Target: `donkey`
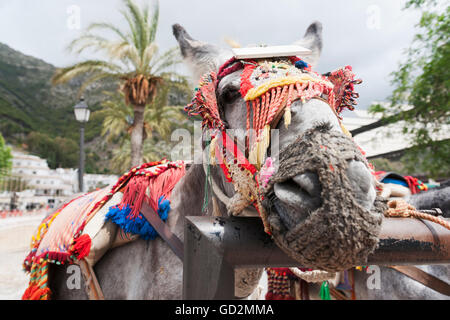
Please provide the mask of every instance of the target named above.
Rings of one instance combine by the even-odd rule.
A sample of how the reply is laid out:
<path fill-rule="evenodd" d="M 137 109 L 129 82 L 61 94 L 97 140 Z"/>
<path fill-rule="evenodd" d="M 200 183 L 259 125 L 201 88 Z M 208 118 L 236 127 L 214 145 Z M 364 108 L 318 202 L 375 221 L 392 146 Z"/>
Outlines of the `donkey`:
<path fill-rule="evenodd" d="M 183 267 L 181 262 L 161 238 L 149 241 L 139 240 L 108 251 L 95 266 L 95 272 L 106 299 L 180 299 L 182 292 L 182 279 Z M 205 171 L 200 159 L 194 159 L 194 163 L 173 190 L 171 200 L 171 210 L 166 225 L 183 241 L 184 216 L 212 215 L 217 212 L 227 213 L 227 208 L 222 202 L 216 202 L 219 210 L 213 208 L 213 202 L 209 203 L 205 213 L 201 213 L 205 187 Z M 322 201 L 318 177 L 312 172 L 293 177 L 289 183 L 279 183 L 274 186 L 277 210 L 289 221 L 301 221 L 311 211 L 318 207 Z M 292 119 L 288 130 L 280 124 L 278 145 L 271 149 L 280 150 L 287 146 L 308 130 L 320 123 L 326 123 L 331 130 L 341 131 L 337 118 L 328 104 L 318 98 L 303 102 L 296 99 L 291 106 Z M 179 44 L 181 53 L 192 72 L 195 81 L 199 80 L 201 75 L 213 71 L 217 72 L 220 66 L 233 55 L 230 51 L 193 39 L 182 26 L 174 24 L 173 33 Z M 223 77 L 217 89 L 218 102 L 224 121 L 230 129 L 245 129 L 246 108 L 245 103 L 239 92 L 240 70 Z M 348 163 L 346 174 L 354 190 L 354 196 L 360 206 L 369 211 L 374 204 L 376 193 L 374 181 L 366 165 L 360 161 L 353 160 Z M 58 266 L 52 265 L 49 272 L 49 284 L 55 299 L 87 299 L 83 284 L 80 290 L 69 290 L 66 284 L 67 276 L 66 266 Z M 322 48 L 322 26 L 318 21 L 308 27 L 303 38 L 295 43 L 311 50 L 312 54 L 302 58 L 313 67 L 317 64 Z M 255 289 L 262 274 L 262 269 L 236 270 L 235 298 L 247 298 Z M 218 168 L 212 166 L 210 174 L 223 193 L 231 198 L 235 192 L 232 184 L 227 183 L 223 174 Z"/>
<path fill-rule="evenodd" d="M 373 300 L 386 299 L 401 299 L 399 300 L 412 299 L 419 300 L 430 299 L 434 300 L 449 299 L 449 297 L 431 289 L 424 285 L 416 281 L 405 276 L 390 268 L 380 267 L 366 272 L 355 272 L 355 290 L 357 299 Z M 443 182 L 440 187 L 409 196 L 406 200 L 412 205 L 420 210 L 424 209 L 439 208 L 442 210 L 443 217 L 450 218 L 450 181 L 447 180 L 444 184 Z M 430 274 L 448 283 L 450 282 L 450 265 L 446 264 L 438 265 L 423 265 L 417 267 Z M 369 286 L 369 282 L 374 282 Z M 378 276 L 378 279 L 373 278 Z M 379 281 L 375 284 L 374 281 Z"/>

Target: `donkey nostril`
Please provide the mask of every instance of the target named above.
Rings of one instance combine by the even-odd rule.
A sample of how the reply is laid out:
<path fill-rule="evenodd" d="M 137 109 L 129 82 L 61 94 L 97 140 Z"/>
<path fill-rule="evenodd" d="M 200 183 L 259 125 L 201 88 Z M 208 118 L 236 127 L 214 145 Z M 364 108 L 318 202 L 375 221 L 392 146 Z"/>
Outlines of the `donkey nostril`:
<path fill-rule="evenodd" d="M 278 199 L 292 208 L 296 208 L 300 210 L 306 210 L 310 211 L 314 210 L 321 205 L 321 199 L 320 194 L 321 188 L 317 176 L 313 173 L 309 173 L 300 175 L 281 183 L 276 183 L 274 186 L 274 192 Z"/>
<path fill-rule="evenodd" d="M 319 197 L 321 192 L 321 189 L 319 181 L 317 174 L 310 172 L 306 172 L 306 173 L 293 177 L 292 180 L 305 191 L 312 197 Z"/>
<path fill-rule="evenodd" d="M 306 219 L 310 213 L 320 207 L 322 202 L 320 195 L 320 184 L 319 186 L 317 175 L 311 173 L 310 173 L 297 176 L 281 183 L 276 183 L 274 186 L 274 192 L 276 197 L 274 204 L 285 226 L 290 229 Z"/>

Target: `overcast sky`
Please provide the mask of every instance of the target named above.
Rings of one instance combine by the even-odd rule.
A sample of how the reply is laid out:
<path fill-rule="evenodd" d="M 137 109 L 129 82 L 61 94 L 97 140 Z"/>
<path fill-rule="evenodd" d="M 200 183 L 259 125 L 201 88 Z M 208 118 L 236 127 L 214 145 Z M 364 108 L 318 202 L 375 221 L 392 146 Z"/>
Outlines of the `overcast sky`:
<path fill-rule="evenodd" d="M 385 100 L 391 92 L 389 81 L 389 73 L 395 70 L 404 50 L 411 42 L 420 13 L 409 10 L 403 12 L 404 0 L 375 0 L 371 1 L 357 0 L 228 0 L 224 1 L 200 0 L 160 0 L 160 21 L 157 40 L 161 50 L 167 49 L 177 44 L 172 34 L 171 25 L 177 23 L 182 24 L 194 38 L 227 46 L 223 39 L 228 36 L 243 45 L 256 44 L 281 45 L 290 43 L 301 38 L 309 24 L 316 19 L 323 23 L 324 46 L 321 59 L 316 69 L 320 72 L 326 72 L 345 65 L 352 65 L 356 74 L 364 80 L 363 84 L 359 86 L 360 97 L 360 107 L 365 109 L 373 101 Z M 120 14 L 121 0 L 0 0 L 0 41 L 15 49 L 61 67 L 80 60 L 80 58 L 68 53 L 65 48 L 70 41 L 76 37 L 92 22 L 111 22 L 118 26 L 126 26 Z M 77 29 L 73 19 L 78 7 L 80 12 L 80 29 Z"/>

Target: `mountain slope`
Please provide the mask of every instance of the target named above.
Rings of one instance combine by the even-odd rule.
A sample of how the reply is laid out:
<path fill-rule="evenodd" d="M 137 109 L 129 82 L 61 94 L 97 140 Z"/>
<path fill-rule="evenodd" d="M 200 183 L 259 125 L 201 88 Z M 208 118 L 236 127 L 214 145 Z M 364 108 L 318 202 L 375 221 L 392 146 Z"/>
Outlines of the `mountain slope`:
<path fill-rule="evenodd" d="M 73 107 L 77 100 L 77 91 L 81 83 L 81 79 L 75 80 L 66 85 L 51 86 L 51 78 L 56 68 L 52 65 L 40 60 L 23 54 L 10 48 L 6 45 L 0 43 L 0 114 L 8 119 L 7 123 L 14 127 L 18 126 L 25 132 L 35 129 L 57 135 L 71 136 L 71 132 L 78 127 L 73 116 Z M 90 86 L 85 94 L 86 100 L 93 111 L 98 108 L 98 103 L 104 98 L 100 91 L 105 90 L 117 89 L 116 85 L 108 84 Z M 3 116 L 0 127 L 7 137 L 17 132 L 4 131 L 5 127 Z"/>
<path fill-rule="evenodd" d="M 41 60 L 23 54 L 11 48 L 4 44 L 0 43 L 0 131 L 9 143 L 20 144 L 25 142 L 28 135 L 33 132 L 38 132 L 52 138 L 61 137 L 74 141 L 78 146 L 79 132 L 79 125 L 74 118 L 73 107 L 78 102 L 77 95 L 82 79 L 77 79 L 66 85 L 51 86 L 51 78 L 56 68 L 52 65 Z M 99 103 L 104 99 L 103 90 L 116 90 L 118 85 L 110 83 L 102 83 L 90 86 L 84 95 L 91 111 L 95 111 L 100 108 Z M 100 135 L 102 118 L 93 115 L 88 123 L 86 129 L 86 139 L 88 143 Z M 63 163 L 54 163 L 50 162 L 50 166 L 59 166 Z M 103 171 L 103 168 L 90 168 L 95 171 Z M 100 158 L 97 154 L 95 163 Z M 91 149 L 96 150 L 95 144 Z M 72 155 L 70 159 L 77 159 Z M 37 154 L 44 157 L 47 155 Z"/>
<path fill-rule="evenodd" d="M 73 107 L 78 101 L 77 94 L 82 82 L 83 78 L 77 78 L 64 85 L 52 86 L 51 79 L 56 69 L 53 65 L 15 50 L 4 44 L 0 43 L 0 131 L 7 142 L 37 155 L 48 160 L 50 168 L 61 167 L 78 167 L 79 124 L 74 117 Z M 104 115 L 94 112 L 101 108 L 100 103 L 110 97 L 102 93 L 106 91 L 112 92 L 118 90 L 118 84 L 111 82 L 98 82 L 89 86 L 83 95 L 91 111 L 91 117 L 85 128 L 86 154 L 86 172 L 91 173 L 110 173 L 110 160 L 113 156 L 113 149 L 119 147 L 119 138 L 116 142 L 108 143 L 101 136 L 102 123 Z M 169 93 L 167 105 L 185 105 L 188 101 L 190 95 L 184 90 L 173 87 Z"/>

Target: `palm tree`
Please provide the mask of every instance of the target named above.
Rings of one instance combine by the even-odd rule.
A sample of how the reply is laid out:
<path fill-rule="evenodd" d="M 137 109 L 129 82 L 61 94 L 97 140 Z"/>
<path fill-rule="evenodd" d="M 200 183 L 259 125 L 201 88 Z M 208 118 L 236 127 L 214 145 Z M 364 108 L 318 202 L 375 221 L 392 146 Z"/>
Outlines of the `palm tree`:
<path fill-rule="evenodd" d="M 143 162 L 147 162 L 156 161 L 161 159 L 170 155 L 171 147 L 169 144 L 162 140 L 152 139 L 146 139 L 143 143 Z M 130 140 L 125 138 L 119 148 L 113 150 L 113 156 L 111 162 L 110 169 L 117 174 L 121 174 L 126 172 L 129 170 L 131 161 L 130 156 Z"/>
<path fill-rule="evenodd" d="M 69 45 L 68 49 L 79 54 L 88 49 L 92 49 L 96 52 L 104 54 L 105 59 L 84 61 L 65 68 L 58 69 L 54 75 L 52 80 L 54 84 L 64 83 L 72 79 L 83 75 L 86 77 L 80 89 L 80 94 L 91 84 L 100 80 L 109 79 L 117 81 L 121 84 L 120 88 L 123 93 L 125 103 L 132 106 L 133 119 L 130 130 L 131 158 L 131 167 L 142 163 L 142 146 L 145 135 L 144 120 L 146 106 L 151 104 L 155 98 L 162 83 L 168 83 L 178 76 L 173 72 L 168 71 L 169 68 L 180 62 L 177 48 L 170 49 L 162 54 L 158 54 L 158 47 L 155 42 L 159 13 L 159 6 L 157 1 L 152 14 L 147 4 L 142 10 L 131 0 L 123 0 L 125 7 L 121 12 L 128 25 L 128 30 L 121 30 L 110 23 L 94 23 L 89 26 L 84 34 L 75 40 Z M 115 37 L 107 38 L 98 34 L 94 31 L 107 31 Z"/>
<path fill-rule="evenodd" d="M 166 106 L 165 104 L 168 99 L 168 95 L 172 87 L 168 85 L 161 88 L 152 103 L 146 106 L 144 113 L 144 127 L 143 162 L 158 160 L 156 159 L 167 156 L 170 149 L 170 143 L 169 141 L 171 130 L 175 127 L 182 125 L 187 120 L 182 113 L 182 106 Z M 132 125 L 133 109 L 125 103 L 123 92 L 113 93 L 105 92 L 103 93 L 111 98 L 101 103 L 102 109 L 95 113 L 103 115 L 103 126 L 101 134 L 105 137 L 107 141 L 115 141 L 119 140 L 120 145 L 120 149 L 114 152 L 114 156 L 111 160 L 111 168 L 116 171 L 125 171 L 130 165 L 130 145 L 129 134 L 132 129 Z M 184 84 L 178 83 L 182 90 L 187 88 Z M 146 140 L 147 136 L 152 139 Z M 172 85 L 176 82 L 171 82 Z"/>

